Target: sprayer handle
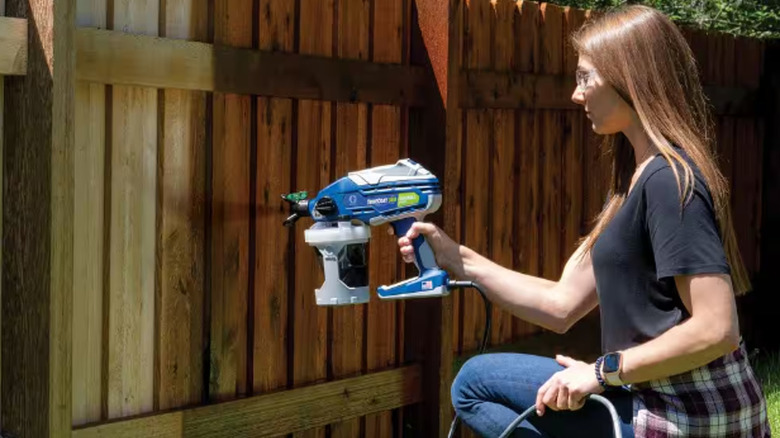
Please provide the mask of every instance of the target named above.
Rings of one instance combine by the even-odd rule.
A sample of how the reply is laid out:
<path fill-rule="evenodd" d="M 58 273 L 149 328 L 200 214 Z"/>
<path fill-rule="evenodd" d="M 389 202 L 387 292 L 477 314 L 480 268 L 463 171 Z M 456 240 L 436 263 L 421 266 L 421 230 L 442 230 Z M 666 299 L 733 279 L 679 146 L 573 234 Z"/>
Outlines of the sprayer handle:
<path fill-rule="evenodd" d="M 414 298 L 444 296 L 449 294 L 447 286 L 448 274 L 437 265 L 432 248 L 423 235 L 419 235 L 411 241 L 414 251 L 414 263 L 418 270 L 418 276 L 389 286 L 380 286 L 377 291 L 381 299 L 391 299 Z M 417 220 L 411 216 L 391 223 L 397 237 L 405 236 L 408 231 Z"/>

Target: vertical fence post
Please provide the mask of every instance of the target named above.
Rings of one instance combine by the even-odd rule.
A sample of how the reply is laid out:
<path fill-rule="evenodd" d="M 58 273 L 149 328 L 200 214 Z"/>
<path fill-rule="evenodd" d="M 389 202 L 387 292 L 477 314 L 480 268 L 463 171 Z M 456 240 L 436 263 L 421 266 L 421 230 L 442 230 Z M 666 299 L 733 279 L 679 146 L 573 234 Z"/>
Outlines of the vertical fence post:
<path fill-rule="evenodd" d="M 764 123 L 763 166 L 760 254 L 758 281 L 753 292 L 747 296 L 752 304 L 750 308 L 751 315 L 749 331 L 753 334 L 755 343 L 769 350 L 779 347 L 780 342 L 776 336 L 773 317 L 776 313 L 780 299 L 775 292 L 776 276 L 774 272 L 780 259 L 780 229 L 776 228 L 780 220 L 780 42 L 767 42 L 763 56 L 764 68 L 761 86 L 764 103 Z"/>
<path fill-rule="evenodd" d="M 458 87 L 459 57 L 461 42 L 462 0 L 413 0 L 410 45 L 411 63 L 425 67 L 429 75 L 427 104 L 424 110 L 410 109 L 409 122 L 410 155 L 439 177 L 443 186 L 443 205 L 439 212 L 425 219 L 439 224 L 449 235 L 458 236 L 460 232 L 460 153 L 458 149 L 459 131 Z M 405 309 L 405 327 L 404 356 L 408 361 L 421 363 L 423 367 L 423 384 L 424 402 L 408 408 L 404 411 L 404 435 L 434 437 L 445 437 L 452 417 L 449 392 L 452 379 L 452 323 L 452 298 L 407 301 Z"/>
<path fill-rule="evenodd" d="M 71 428 L 71 351 L 73 243 L 74 47 L 75 0 L 7 0 L 6 15 L 28 19 L 28 68 L 26 76 L 5 78 L 4 133 L 3 237 L 2 302 L 2 386 L 1 397 L 2 431 L 16 437 L 69 437 Z"/>

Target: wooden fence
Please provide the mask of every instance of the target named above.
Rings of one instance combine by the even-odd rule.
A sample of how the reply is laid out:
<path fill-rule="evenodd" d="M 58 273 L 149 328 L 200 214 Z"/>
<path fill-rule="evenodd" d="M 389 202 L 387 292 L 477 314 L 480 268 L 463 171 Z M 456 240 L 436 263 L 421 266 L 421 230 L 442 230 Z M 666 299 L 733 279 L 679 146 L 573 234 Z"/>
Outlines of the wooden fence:
<path fill-rule="evenodd" d="M 315 192 L 346 172 L 411 156 L 433 170 L 445 183 L 445 207 L 431 218 L 464 243 L 504 265 L 553 280 L 602 203 L 607 170 L 583 113 L 570 101 L 576 58 L 565 37 L 588 17 L 585 11 L 515 0 L 262 0 L 251 2 L 232 0 L 103 0 L 37 1 L 7 0 L 9 18 L 0 18 L 0 74 L 12 75 L 0 89 L 3 188 L 2 333 L 2 385 L 0 429 L 21 436 L 253 436 L 293 434 L 297 436 L 443 436 L 451 418 L 449 399 L 453 357 L 474 351 L 484 324 L 482 302 L 471 292 L 456 292 L 451 299 L 386 302 L 334 309 L 314 305 L 314 290 L 324 280 L 312 249 L 303 242 L 304 220 L 292 231 L 281 226 L 288 212 L 278 195 L 299 189 Z M 758 272 L 761 222 L 763 122 L 758 113 L 764 48 L 761 42 L 687 31 L 718 116 L 719 149 L 723 169 L 732 182 L 737 233 L 751 274 Z M 375 229 L 369 254 L 372 289 L 410 274 L 398 257 L 394 238 Z M 539 330 L 496 309 L 490 344 L 504 346 Z"/>

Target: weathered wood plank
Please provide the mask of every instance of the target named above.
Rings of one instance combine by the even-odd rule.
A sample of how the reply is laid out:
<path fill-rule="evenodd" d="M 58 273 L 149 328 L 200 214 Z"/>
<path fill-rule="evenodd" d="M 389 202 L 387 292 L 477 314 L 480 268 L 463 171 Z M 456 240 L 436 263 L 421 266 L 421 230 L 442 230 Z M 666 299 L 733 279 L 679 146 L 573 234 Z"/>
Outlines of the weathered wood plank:
<path fill-rule="evenodd" d="M 373 294 L 366 310 L 366 367 L 368 372 L 385 369 L 395 366 L 400 360 L 397 348 L 397 340 L 403 339 L 397 323 L 397 316 L 402 313 L 403 301 L 383 301 Z M 398 63 L 402 62 L 405 25 L 404 8 L 408 6 L 406 0 L 385 0 L 374 2 L 373 15 L 373 62 L 385 62 Z M 376 105 L 371 110 L 371 123 L 370 166 L 376 166 L 394 163 L 401 155 L 402 141 L 402 114 L 409 109 L 385 105 Z M 396 238 L 380 230 L 373 234 L 369 250 L 369 280 L 371 291 L 375 291 L 378 286 L 394 283 L 402 279 L 402 270 L 398 269 L 400 261 L 397 250 Z M 379 438 L 388 438 L 394 436 L 393 417 L 391 411 L 366 416 L 364 435 Z"/>
<path fill-rule="evenodd" d="M 251 97 L 215 92 L 213 98 L 212 203 L 211 313 L 209 398 L 219 401 L 229 400 L 248 393 L 247 322 L 249 311 L 247 307 L 248 300 L 250 204 L 250 185 Z M 252 47 L 252 4 L 238 0 L 219 0 L 214 3 L 214 43 L 236 47 Z M 217 63 L 218 70 L 229 66 Z"/>
<path fill-rule="evenodd" d="M 322 270 L 318 265 L 313 249 L 304 242 L 304 233 L 298 230 L 295 243 L 295 258 L 294 323 L 292 382 L 294 386 L 300 386 L 327 378 L 327 326 L 328 310 L 315 304 L 315 291 L 324 281 Z M 316 192 L 332 182 L 331 148 L 336 146 L 331 144 L 333 103 L 300 100 L 298 110 L 296 173 L 296 190 L 306 190 Z M 335 12 L 335 1 L 301 0 L 299 13 L 300 19 L 299 50 L 301 54 L 328 56 L 333 55 L 333 24 Z M 325 428 L 320 428 L 296 434 L 296 438 L 324 437 Z"/>
<path fill-rule="evenodd" d="M 4 17 L 0 16 L 0 76 L 5 75 L 24 75 L 27 73 L 28 27 L 28 23 L 26 19 L 18 18 Z"/>
<path fill-rule="evenodd" d="M 334 420 L 344 420 L 416 403 L 422 400 L 421 381 L 421 370 L 419 365 L 411 365 L 402 368 L 285 391 L 228 402 L 146 417 L 78 428 L 73 431 L 73 436 L 79 438 L 106 437 L 193 437 L 276 436 L 324 425 Z"/>
<path fill-rule="evenodd" d="M 108 418 L 117 418 L 153 411 L 154 354 L 155 266 L 157 176 L 157 93 L 154 89 L 116 86 L 112 95 L 111 183 L 110 220 L 108 357 Z M 132 32 L 156 35 L 158 31 L 158 0 L 137 1 L 122 0 L 114 2 L 113 26 Z"/>
<path fill-rule="evenodd" d="M 24 41 L 30 50 L 26 76 L 4 78 L 3 117 L 3 206 L 2 331 L 2 389 L 0 396 L 3 411 L 0 426 L 4 433 L 20 437 L 41 437 L 70 436 L 72 405 L 72 328 L 74 185 L 74 92 L 72 52 L 74 47 L 75 1 L 58 1 L 56 9 L 51 1 L 8 0 L 3 11 L 10 16 L 28 19 L 29 32 Z"/>
<path fill-rule="evenodd" d="M 290 192 L 292 162 L 293 102 L 289 99 L 266 98 L 260 97 L 257 103 L 257 187 L 256 252 L 254 300 L 254 319 L 253 389 L 255 393 L 262 393 L 286 387 L 288 379 L 288 363 L 291 352 L 287 350 L 289 305 L 288 298 L 289 270 L 290 231 L 281 229 L 281 224 L 289 213 L 278 196 Z M 259 48 L 263 50 L 293 51 L 294 27 L 295 3 L 284 0 L 262 0 L 259 9 Z"/>
<path fill-rule="evenodd" d="M 352 102 L 361 102 L 391 104 L 426 105 L 423 68 L 393 64 L 379 64 L 358 60 L 345 61 L 319 56 L 255 50 L 217 44 L 210 44 L 163 38 L 155 38 L 91 29 L 79 29 L 77 33 L 77 79 L 103 83 L 197 90 L 291 98 Z M 151 58 L 159 61 L 148 62 Z"/>
<path fill-rule="evenodd" d="M 100 420 L 103 416 L 102 401 L 104 374 L 103 363 L 104 341 L 103 324 L 105 250 L 105 185 L 106 123 L 105 114 L 106 94 L 104 85 L 76 82 L 75 120 L 74 220 L 73 351 L 73 424 L 77 425 Z M 83 26 L 105 27 L 107 17 L 106 0 L 87 1 L 79 0 L 77 6 L 77 25 Z"/>
<path fill-rule="evenodd" d="M 203 398 L 203 317 L 205 286 L 204 253 L 207 247 L 205 241 L 206 151 L 206 93 L 180 90 L 163 90 L 161 97 L 160 141 L 158 155 L 159 198 L 158 202 L 157 313 L 157 385 L 155 391 L 157 409 L 169 409 L 198 403 Z M 164 5 L 164 20 L 161 34 L 167 37 L 203 41 L 207 36 L 207 24 L 208 12 L 204 3 L 191 0 L 167 0 Z"/>

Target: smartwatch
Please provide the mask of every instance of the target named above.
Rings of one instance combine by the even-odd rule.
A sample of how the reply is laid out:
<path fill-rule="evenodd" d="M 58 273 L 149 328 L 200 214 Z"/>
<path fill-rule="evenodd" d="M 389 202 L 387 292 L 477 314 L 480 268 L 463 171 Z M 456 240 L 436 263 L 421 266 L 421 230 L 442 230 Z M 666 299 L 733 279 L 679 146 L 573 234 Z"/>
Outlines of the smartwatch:
<path fill-rule="evenodd" d="M 612 352 L 603 356 L 602 367 L 601 369 L 603 378 L 609 386 L 621 386 L 624 384 L 620 378 L 620 374 L 622 370 L 622 354 L 619 352 Z"/>

